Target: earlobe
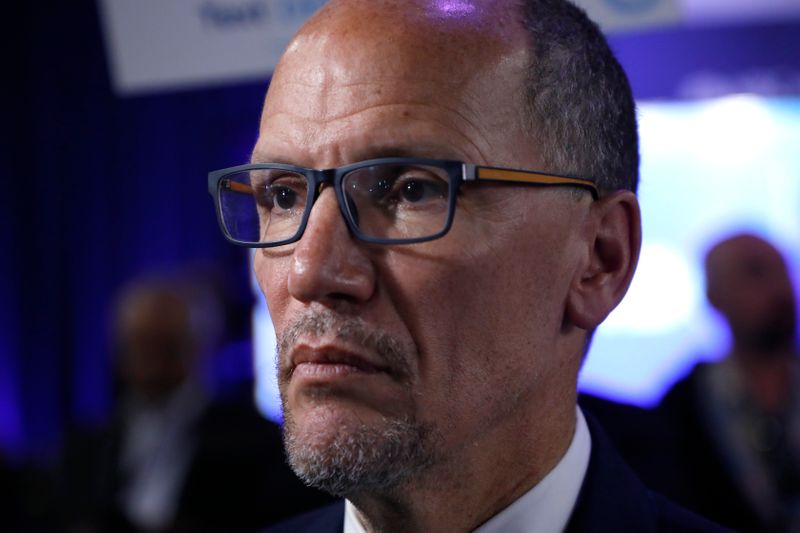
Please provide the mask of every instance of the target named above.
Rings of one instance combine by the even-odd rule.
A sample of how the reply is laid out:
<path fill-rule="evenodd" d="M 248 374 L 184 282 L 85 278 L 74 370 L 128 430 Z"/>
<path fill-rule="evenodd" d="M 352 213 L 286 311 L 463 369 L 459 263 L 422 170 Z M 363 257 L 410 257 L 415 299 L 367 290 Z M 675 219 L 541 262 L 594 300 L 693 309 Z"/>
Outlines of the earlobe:
<path fill-rule="evenodd" d="M 565 319 L 574 326 L 587 330 L 595 329 L 619 303 L 628 289 L 637 265 L 641 243 L 641 220 L 639 204 L 635 195 L 629 191 L 621 191 L 603 197 L 592 205 L 592 212 L 587 223 L 587 256 L 582 267 L 576 272 L 568 295 Z"/>

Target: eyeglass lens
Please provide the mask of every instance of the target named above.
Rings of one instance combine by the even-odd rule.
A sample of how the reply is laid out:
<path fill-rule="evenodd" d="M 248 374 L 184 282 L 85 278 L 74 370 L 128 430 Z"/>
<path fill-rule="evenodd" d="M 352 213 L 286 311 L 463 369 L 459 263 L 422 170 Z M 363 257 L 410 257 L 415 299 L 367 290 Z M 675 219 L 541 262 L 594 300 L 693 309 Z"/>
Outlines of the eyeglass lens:
<path fill-rule="evenodd" d="M 449 212 L 450 180 L 446 170 L 435 166 L 399 164 L 381 164 L 357 168 L 343 176 L 341 185 L 345 211 L 352 225 L 364 236 L 381 239 L 398 240 L 423 238 L 435 235 L 445 229 Z M 311 208 L 309 201 L 311 191 L 308 178 L 302 174 L 281 169 L 254 169 L 226 175 L 220 183 L 219 196 L 222 221 L 230 236 L 237 241 L 245 243 L 275 243 L 293 238 L 299 230 L 306 210 Z"/>

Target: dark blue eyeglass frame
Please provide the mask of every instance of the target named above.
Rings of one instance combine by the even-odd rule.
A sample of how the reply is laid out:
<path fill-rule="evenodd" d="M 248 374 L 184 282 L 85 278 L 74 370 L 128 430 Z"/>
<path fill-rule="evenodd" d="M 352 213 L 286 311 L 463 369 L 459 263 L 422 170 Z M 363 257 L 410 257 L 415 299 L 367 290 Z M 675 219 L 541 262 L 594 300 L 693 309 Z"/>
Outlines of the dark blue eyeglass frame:
<path fill-rule="evenodd" d="M 226 239 L 233 244 L 253 248 L 277 247 L 298 241 L 303 235 L 311 212 L 324 184 L 333 185 L 340 210 L 352 234 L 361 241 L 377 244 L 411 244 L 435 240 L 445 235 L 451 228 L 455 210 L 458 191 L 463 183 L 489 182 L 541 186 L 571 186 L 587 189 L 595 200 L 599 197 L 597 186 L 589 179 L 532 171 L 473 165 L 458 161 L 396 157 L 367 160 L 335 168 L 320 170 L 279 163 L 251 163 L 210 172 L 208 176 L 208 189 L 214 200 L 219 225 Z M 418 165 L 440 168 L 446 171 L 449 178 L 447 218 L 442 230 L 427 236 L 411 238 L 382 238 L 363 234 L 349 209 L 342 186 L 343 178 L 351 172 L 377 165 L 398 165 L 411 166 Z M 269 169 L 284 170 L 305 176 L 309 183 L 306 206 L 296 233 L 290 238 L 273 242 L 246 242 L 234 238 L 227 229 L 224 219 L 220 191 L 227 176 L 246 171 Z M 240 187 L 239 192 L 253 192 L 248 187 L 237 182 L 231 182 L 233 188 Z"/>

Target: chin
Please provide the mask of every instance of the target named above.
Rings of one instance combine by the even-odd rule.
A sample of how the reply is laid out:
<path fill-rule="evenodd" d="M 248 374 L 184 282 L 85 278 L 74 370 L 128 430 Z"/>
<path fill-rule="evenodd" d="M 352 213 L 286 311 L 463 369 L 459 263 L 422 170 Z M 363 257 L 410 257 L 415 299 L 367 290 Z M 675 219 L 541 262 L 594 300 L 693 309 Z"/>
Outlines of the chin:
<path fill-rule="evenodd" d="M 315 448 L 324 449 L 329 446 L 341 435 L 363 428 L 367 419 L 372 417 L 357 414 L 352 408 L 335 401 L 326 401 L 320 402 L 304 401 L 300 407 L 284 406 L 285 432 L 293 434 L 297 439 L 301 439 L 305 446 Z"/>
<path fill-rule="evenodd" d="M 284 437 L 289 463 L 297 475 L 308 484 L 337 496 L 348 496 L 362 491 L 389 492 L 411 479 L 435 460 L 433 431 L 410 417 L 388 418 L 378 414 L 365 416 L 336 402 L 326 402 L 294 411 L 289 405 L 285 413 Z"/>

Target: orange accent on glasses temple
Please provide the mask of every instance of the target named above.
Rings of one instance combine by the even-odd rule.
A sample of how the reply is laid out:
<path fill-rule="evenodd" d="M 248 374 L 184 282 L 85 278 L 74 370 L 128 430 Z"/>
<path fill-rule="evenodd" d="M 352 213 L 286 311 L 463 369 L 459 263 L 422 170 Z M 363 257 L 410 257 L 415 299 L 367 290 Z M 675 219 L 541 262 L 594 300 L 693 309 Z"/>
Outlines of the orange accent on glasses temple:
<path fill-rule="evenodd" d="M 586 179 L 557 176 L 532 172 L 503 169 L 485 168 L 477 168 L 477 179 L 508 181 L 539 184 L 570 185 L 575 185 L 589 187 L 596 192 L 596 187 L 594 183 Z"/>
<path fill-rule="evenodd" d="M 227 188 L 235 192 L 247 194 L 253 194 L 253 189 L 251 186 L 247 185 L 231 180 L 227 180 Z"/>

